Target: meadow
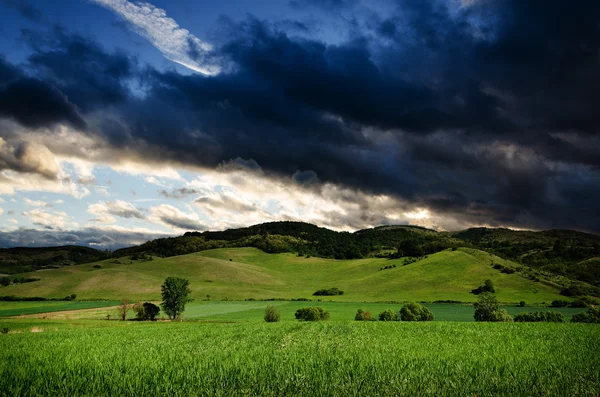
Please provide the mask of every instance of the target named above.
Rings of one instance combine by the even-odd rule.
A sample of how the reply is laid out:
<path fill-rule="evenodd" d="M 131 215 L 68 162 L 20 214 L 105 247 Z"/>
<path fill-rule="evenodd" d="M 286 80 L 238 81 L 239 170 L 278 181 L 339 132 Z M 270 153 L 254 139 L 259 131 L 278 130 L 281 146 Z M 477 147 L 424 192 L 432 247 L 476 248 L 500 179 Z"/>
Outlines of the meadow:
<path fill-rule="evenodd" d="M 600 327 L 584 324 L 516 323 L 460 323 L 440 322 L 426 323 L 336 322 L 312 323 L 287 322 L 275 323 L 146 323 L 107 321 L 50 321 L 0 320 L 0 327 L 10 327 L 12 332 L 0 335 L 0 388 L 4 395 L 35 396 L 63 395 L 126 396 L 192 396 L 257 395 L 348 396 L 469 395 L 488 396 L 511 395 L 599 395 L 600 388 Z"/>
<path fill-rule="evenodd" d="M 59 298 L 74 293 L 81 300 L 105 299 L 160 300 L 160 284 L 169 276 L 189 278 L 193 298 L 200 300 L 209 296 L 213 300 L 230 299 L 234 300 L 282 298 L 288 300 L 300 298 L 315 298 L 311 295 L 318 289 L 336 287 L 344 291 L 344 295 L 326 298 L 334 301 L 347 302 L 423 301 L 450 300 L 473 302 L 477 297 L 469 292 L 490 278 L 496 286 L 498 300 L 514 304 L 522 300 L 530 304 L 549 303 L 556 299 L 566 299 L 559 294 L 559 288 L 524 278 L 520 273 L 506 274 L 494 269 L 491 263 L 516 268 L 516 264 L 479 250 L 463 248 L 454 251 L 448 250 L 429 255 L 413 263 L 400 259 L 369 258 L 354 260 L 338 260 L 298 256 L 294 254 L 268 254 L 255 248 L 227 248 L 202 251 L 197 253 L 166 258 L 155 257 L 152 261 L 136 261 L 126 257 L 47 271 L 21 274 L 25 277 L 37 277 L 40 281 L 0 288 L 0 294 L 7 295 Z"/>

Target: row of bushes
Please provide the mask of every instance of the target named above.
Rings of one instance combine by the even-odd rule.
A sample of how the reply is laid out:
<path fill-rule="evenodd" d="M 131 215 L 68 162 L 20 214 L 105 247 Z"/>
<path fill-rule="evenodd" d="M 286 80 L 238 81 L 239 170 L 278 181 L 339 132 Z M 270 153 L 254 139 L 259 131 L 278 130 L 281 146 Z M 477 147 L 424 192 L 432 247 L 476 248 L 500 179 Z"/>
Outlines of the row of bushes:
<path fill-rule="evenodd" d="M 19 277 L 13 278 L 7 277 L 3 277 L 1 278 L 0 279 L 0 286 L 8 286 L 12 284 L 20 284 L 38 281 L 41 279 L 37 278 L 31 278 Z"/>
<path fill-rule="evenodd" d="M 519 313 L 514 316 L 514 322 L 557 322 L 561 323 L 565 321 L 565 318 L 563 314 L 558 312 L 547 311 L 545 312 L 525 312 Z"/>
<path fill-rule="evenodd" d="M 76 299 L 77 294 L 72 294 L 62 298 L 54 298 L 32 297 L 18 297 L 13 295 L 7 296 L 0 296 L 0 301 L 12 302 L 23 301 L 72 301 Z"/>
<path fill-rule="evenodd" d="M 580 300 L 576 300 L 571 302 L 564 300 L 555 300 L 551 303 L 551 307 L 558 308 L 564 307 L 579 308 L 585 308 L 588 306 L 584 301 Z"/>
<path fill-rule="evenodd" d="M 333 288 L 317 290 L 317 291 L 313 293 L 313 296 L 328 296 L 343 295 L 344 291 L 341 290 L 336 287 L 333 287 Z"/>

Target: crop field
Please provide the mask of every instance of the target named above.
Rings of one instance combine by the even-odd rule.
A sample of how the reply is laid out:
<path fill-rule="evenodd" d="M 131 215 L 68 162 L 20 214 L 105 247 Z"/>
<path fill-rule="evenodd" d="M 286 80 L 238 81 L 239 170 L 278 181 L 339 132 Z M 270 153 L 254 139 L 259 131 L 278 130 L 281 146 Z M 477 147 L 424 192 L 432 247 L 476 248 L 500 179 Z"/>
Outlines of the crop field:
<path fill-rule="evenodd" d="M 74 301 L 70 302 L 60 301 L 28 301 L 23 302 L 0 302 L 0 317 L 24 315 L 65 311 L 99 308 L 117 305 L 118 302 L 114 301 Z"/>
<path fill-rule="evenodd" d="M 184 314 L 185 320 L 210 320 L 232 322 L 262 322 L 265 308 L 269 305 L 277 306 L 281 314 L 281 321 L 295 321 L 294 313 L 298 308 L 314 305 L 321 306 L 330 312 L 332 321 L 345 321 L 352 320 L 359 308 L 370 312 L 375 316 L 387 309 L 391 309 L 397 312 L 402 307 L 402 303 L 344 302 L 332 302 L 324 301 L 320 302 L 286 301 L 242 301 L 210 302 L 196 301 L 187 305 Z M 0 317 L 41 314 L 49 318 L 78 319 L 105 319 L 108 313 L 113 319 L 117 318 L 116 309 L 112 308 L 119 302 L 104 301 L 106 302 L 0 302 Z M 424 303 L 434 314 L 436 321 L 448 321 L 473 322 L 474 307 L 469 304 Z M 587 310 L 578 308 L 518 307 L 514 306 L 505 306 L 504 308 L 512 315 L 522 312 L 543 311 L 554 311 L 562 313 L 568 322 L 573 314 Z M 129 312 L 129 318 L 133 318 L 135 313 Z M 70 311 L 63 316 L 62 310 Z M 163 314 L 158 317 L 166 318 Z"/>
<path fill-rule="evenodd" d="M 4 395 L 35 396 L 63 395 L 68 396 L 208 396 L 243 395 L 280 396 L 284 395 L 327 396 L 477 395 L 482 396 L 517 395 L 534 395 L 597 396 L 600 392 L 600 326 L 581 324 L 513 323 L 461 323 L 439 322 L 428 323 L 334 322 L 312 323 L 285 322 L 277 323 L 145 323 L 101 321 L 54 321 L 0 320 L 0 328 L 9 327 L 9 334 L 0 334 L 0 388 Z"/>

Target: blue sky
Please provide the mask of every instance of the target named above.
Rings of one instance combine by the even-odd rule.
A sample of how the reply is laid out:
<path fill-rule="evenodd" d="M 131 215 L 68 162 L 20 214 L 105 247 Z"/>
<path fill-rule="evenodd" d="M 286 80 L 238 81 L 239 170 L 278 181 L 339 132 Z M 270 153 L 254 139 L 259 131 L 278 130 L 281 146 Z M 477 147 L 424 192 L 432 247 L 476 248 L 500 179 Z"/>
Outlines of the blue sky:
<path fill-rule="evenodd" d="M 594 19 L 600 9 L 593 1 L 565 8 L 553 0 L 542 9 L 513 0 L 439 0 L 428 2 L 397 0 L 216 1 L 38 0 L 0 0 L 0 246 L 78 244 L 112 249 L 190 230 L 217 230 L 279 220 L 300 220 L 339 230 L 354 230 L 386 224 L 415 224 L 446 231 L 486 225 L 528 229 L 569 228 L 598 233 L 600 208 L 595 198 L 600 191 L 600 149 L 594 100 L 600 87 L 598 26 Z"/>

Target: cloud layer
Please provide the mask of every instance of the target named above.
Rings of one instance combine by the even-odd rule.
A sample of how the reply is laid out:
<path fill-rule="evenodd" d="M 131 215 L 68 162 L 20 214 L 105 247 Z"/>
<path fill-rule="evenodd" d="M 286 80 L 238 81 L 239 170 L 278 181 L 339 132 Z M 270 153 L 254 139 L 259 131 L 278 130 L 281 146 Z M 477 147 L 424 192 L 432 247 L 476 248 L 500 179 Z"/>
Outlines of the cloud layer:
<path fill-rule="evenodd" d="M 386 14 L 373 9 L 347 22 L 346 32 L 334 42 L 294 33 L 290 25 L 248 17 L 240 21 L 223 19 L 218 41 L 208 46 L 152 5 L 121 0 L 93 0 L 119 14 L 169 58 L 203 72 L 190 75 L 155 70 L 122 51 L 109 51 L 90 39 L 58 29 L 45 35 L 29 32 L 23 37 L 31 52 L 23 65 L 0 59 L 0 105 L 4 128 L 0 128 L 0 178 L 9 178 L 16 187 L 16 175 L 34 175 L 39 186 L 55 180 L 65 192 L 72 181 L 65 180 L 56 158 L 92 162 L 139 170 L 165 199 L 182 201 L 182 206 L 159 204 L 143 208 L 108 198 L 87 208 L 98 223 L 111 224 L 121 219 L 150 221 L 177 231 L 227 227 L 274 219 L 302 219 L 345 230 L 397 222 L 428 222 L 432 226 L 451 229 L 480 225 L 526 228 L 570 228 L 600 233 L 600 150 L 599 119 L 593 105 L 599 100 L 600 3 L 584 0 L 568 7 L 560 0 L 547 0 L 542 8 L 519 0 L 457 2 L 397 0 Z M 176 168 L 204 174 L 198 178 L 158 187 L 159 172 L 181 178 Z M 355 1 L 313 2 L 328 15 L 360 7 Z M 142 87 L 143 95 L 133 93 L 132 86 Z"/>

